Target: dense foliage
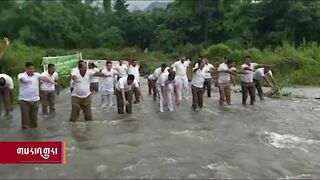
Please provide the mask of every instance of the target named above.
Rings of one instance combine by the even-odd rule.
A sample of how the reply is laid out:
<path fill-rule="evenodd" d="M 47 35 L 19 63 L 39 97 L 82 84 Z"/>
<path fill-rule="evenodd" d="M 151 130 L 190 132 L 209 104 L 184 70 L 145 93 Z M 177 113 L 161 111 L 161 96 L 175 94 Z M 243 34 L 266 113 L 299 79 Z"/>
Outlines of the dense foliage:
<path fill-rule="evenodd" d="M 32 60 L 39 68 L 42 56 L 68 54 L 81 51 L 85 58 L 94 58 L 98 59 L 111 58 L 125 58 L 136 57 L 141 60 L 143 73 L 148 73 L 156 66 L 163 62 L 171 63 L 180 55 L 185 55 L 195 61 L 200 53 L 208 53 L 213 63 L 217 65 L 225 55 L 235 59 L 239 66 L 244 55 L 250 55 L 259 62 L 272 63 L 277 75 L 281 75 L 281 82 L 296 84 L 319 84 L 320 50 L 318 44 L 320 40 L 320 1 L 264 0 L 257 2 L 250 0 L 176 0 L 168 5 L 166 9 L 154 9 L 150 11 L 137 11 L 129 12 L 126 0 L 18 0 L 0 0 L 0 37 L 8 36 L 12 43 L 0 64 L 8 73 L 14 75 L 23 70 L 23 62 Z M 143 52 L 147 48 L 147 53 Z"/>
<path fill-rule="evenodd" d="M 188 44 L 202 45 L 214 44 L 228 41 L 232 41 L 241 46 L 263 48 L 267 46 L 275 47 L 285 41 L 291 42 L 297 45 L 302 44 L 302 40 L 320 42 L 320 1 L 262 0 L 255 4 L 250 0 L 197 0 L 192 1 L 176 0 L 165 9 L 155 9 L 151 11 L 137 11 L 129 12 L 126 0 L 88 0 L 84 2 L 80 0 L 30 0 L 24 1 L 0 0 L 0 36 L 5 35 L 14 40 L 18 39 L 28 45 L 55 48 L 95 48 L 100 47 L 117 48 L 137 46 L 142 49 L 157 50 L 172 52 L 178 47 Z"/>

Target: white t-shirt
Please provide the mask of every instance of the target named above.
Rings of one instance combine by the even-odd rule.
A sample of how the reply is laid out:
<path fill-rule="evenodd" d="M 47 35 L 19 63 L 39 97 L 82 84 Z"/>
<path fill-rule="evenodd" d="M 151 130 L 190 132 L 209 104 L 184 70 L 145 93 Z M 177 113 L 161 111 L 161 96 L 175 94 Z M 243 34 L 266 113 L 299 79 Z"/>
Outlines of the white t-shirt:
<path fill-rule="evenodd" d="M 189 59 L 188 61 L 187 59 L 183 64 L 180 59 L 179 61 L 177 61 L 173 64 L 172 65 L 173 70 L 176 71 L 176 76 L 186 76 L 187 74 L 187 68 L 189 67 L 190 63 Z"/>
<path fill-rule="evenodd" d="M 242 82 L 251 83 L 253 82 L 253 76 L 254 70 L 258 64 L 256 63 L 250 63 L 250 66 L 246 65 L 248 64 L 243 64 L 241 67 L 243 71 L 245 69 L 243 68 L 248 68 L 252 70 L 253 71 L 247 70 L 244 71 L 248 74 L 241 74 L 241 80 Z"/>
<path fill-rule="evenodd" d="M 156 78 L 155 79 L 154 74 L 150 74 L 148 77 L 149 80 L 155 80 Z"/>
<path fill-rule="evenodd" d="M 102 91 L 104 90 L 108 90 L 112 92 L 113 92 L 114 85 L 114 81 L 115 77 L 118 73 L 116 70 L 112 69 L 109 72 L 106 68 L 102 70 L 102 73 L 107 76 L 112 76 L 110 77 L 101 77 L 100 85 L 102 89 Z"/>
<path fill-rule="evenodd" d="M 211 79 L 212 77 L 210 72 L 209 71 L 213 68 L 215 67 L 211 64 L 209 63 L 207 64 L 205 64 L 204 68 L 208 71 L 205 75 L 205 79 Z M 195 68 L 198 68 L 198 63 L 196 63 L 195 66 Z"/>
<path fill-rule="evenodd" d="M 120 89 L 124 89 L 125 92 L 129 91 L 133 88 L 131 87 L 139 87 L 139 85 L 137 81 L 135 79 L 131 85 L 128 85 L 127 81 L 127 77 L 123 77 L 119 79 L 116 85 L 116 89 L 120 91 L 122 90 Z"/>
<path fill-rule="evenodd" d="M 203 88 L 204 83 L 205 79 L 205 74 L 207 73 L 207 69 L 203 68 L 202 70 L 200 69 L 199 69 L 195 72 L 193 73 L 192 82 L 191 80 L 191 85 L 192 85 L 199 88 Z M 196 69 L 195 67 L 193 70 Z"/>
<path fill-rule="evenodd" d="M 99 82 L 99 77 L 95 76 L 91 76 L 90 83 L 95 83 Z M 91 71 L 91 74 L 94 74 L 100 71 L 98 68 L 94 68 L 92 69 L 88 69 L 88 71 Z"/>
<path fill-rule="evenodd" d="M 39 93 L 39 80 L 40 74 L 38 73 L 34 73 L 33 76 L 29 76 L 25 71 L 24 73 L 20 73 L 18 76 L 19 84 L 19 100 L 21 100 L 31 102 L 35 102 L 40 100 Z M 21 84 L 20 79 L 22 79 L 25 81 L 31 81 L 28 83 L 22 83 Z"/>
<path fill-rule="evenodd" d="M 11 77 L 5 74 L 0 74 L 0 78 L 4 78 L 6 82 L 6 83 L 3 88 L 8 88 L 12 90 L 13 88 L 14 90 L 14 85 L 13 81 Z M 1 90 L 1 86 L 0 88 Z"/>
<path fill-rule="evenodd" d="M 84 76 L 85 77 L 82 77 L 79 70 L 77 70 L 73 72 L 72 76 L 75 76 L 76 78 L 76 79 L 73 84 L 74 84 L 73 88 L 75 89 L 72 92 L 71 96 L 74 96 L 80 98 L 86 98 L 91 94 L 90 87 L 90 80 L 94 72 L 92 71 L 87 70 Z"/>
<path fill-rule="evenodd" d="M 139 82 L 140 82 L 140 75 L 139 70 L 139 66 L 138 63 L 135 67 L 131 65 L 129 65 L 128 70 L 128 75 L 131 74 L 133 74 L 135 78 L 136 81 Z"/>
<path fill-rule="evenodd" d="M 121 77 L 126 77 L 127 75 L 127 66 L 124 64 L 120 65 L 119 65 L 115 68 L 114 69 L 118 72 L 118 76 Z"/>
<path fill-rule="evenodd" d="M 161 86 L 165 86 L 165 83 L 168 79 L 169 72 L 167 71 L 165 71 L 160 74 L 159 75 L 158 80 L 157 78 L 157 83 Z"/>
<path fill-rule="evenodd" d="M 170 82 L 168 81 L 169 73 L 163 73 L 159 76 L 158 80 L 159 78 L 159 82 L 160 86 L 165 87 L 165 90 L 169 93 L 173 93 L 174 91 L 174 86 L 178 84 L 175 82 L 177 81 L 173 80 Z"/>
<path fill-rule="evenodd" d="M 221 63 L 218 67 L 218 83 L 230 83 L 231 77 L 232 76 L 228 73 L 226 72 L 222 72 L 224 71 L 231 70 L 229 71 L 234 71 L 237 69 L 233 67 L 229 69 L 229 68 L 226 63 Z"/>
<path fill-rule="evenodd" d="M 266 76 L 264 75 L 268 75 L 272 76 L 272 72 L 270 69 L 268 73 L 264 74 L 264 68 L 259 68 L 254 72 L 253 77 L 253 79 L 257 80 L 261 80 Z"/>
<path fill-rule="evenodd" d="M 40 89 L 43 91 L 55 91 L 55 85 L 53 83 L 41 81 L 40 80 L 41 84 Z M 41 75 L 41 77 L 45 77 L 45 78 L 49 79 L 54 82 L 56 80 L 58 80 L 58 73 L 56 72 L 53 73 L 51 77 L 48 72 L 49 71 L 44 71 Z"/>

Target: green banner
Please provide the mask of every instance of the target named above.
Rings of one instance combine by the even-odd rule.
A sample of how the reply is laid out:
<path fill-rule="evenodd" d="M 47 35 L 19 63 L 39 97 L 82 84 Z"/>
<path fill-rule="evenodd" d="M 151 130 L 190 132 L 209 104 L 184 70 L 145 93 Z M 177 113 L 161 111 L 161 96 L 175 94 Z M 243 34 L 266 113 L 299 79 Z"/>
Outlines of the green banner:
<path fill-rule="evenodd" d="M 56 68 L 56 70 L 59 74 L 59 76 L 66 76 L 70 75 L 71 69 L 77 67 L 78 61 L 81 60 L 81 53 L 77 54 L 71 55 L 62 56 L 50 57 L 43 57 L 42 65 L 45 72 L 47 69 L 48 64 L 55 64 Z"/>

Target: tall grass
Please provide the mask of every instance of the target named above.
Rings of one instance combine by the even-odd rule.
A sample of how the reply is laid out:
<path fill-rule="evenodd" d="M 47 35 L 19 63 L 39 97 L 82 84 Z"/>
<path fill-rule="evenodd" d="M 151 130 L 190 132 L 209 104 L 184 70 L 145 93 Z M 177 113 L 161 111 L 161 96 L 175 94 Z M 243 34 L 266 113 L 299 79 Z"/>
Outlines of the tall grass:
<path fill-rule="evenodd" d="M 141 66 L 141 74 L 148 74 L 152 73 L 154 69 L 164 63 L 171 65 L 180 55 L 184 55 L 192 59 L 192 66 L 196 62 L 200 53 L 208 53 L 211 63 L 216 66 L 223 61 L 224 56 L 234 59 L 238 67 L 243 63 L 244 56 L 250 55 L 255 62 L 273 65 L 273 71 L 278 81 L 285 85 L 320 85 L 320 46 L 316 43 L 304 43 L 298 47 L 293 44 L 285 42 L 280 46 L 274 49 L 267 48 L 262 50 L 254 48 L 245 49 L 233 43 L 217 44 L 206 47 L 189 44 L 177 48 L 176 52 L 170 54 L 166 54 L 156 51 L 150 52 L 144 52 L 138 49 L 130 48 L 125 48 L 119 51 L 104 48 L 92 49 L 77 49 L 73 50 L 57 49 L 44 49 L 36 47 L 29 47 L 17 41 L 11 44 L 0 63 L 5 72 L 14 78 L 16 87 L 17 87 L 16 76 L 20 73 L 24 71 L 24 62 L 29 61 L 34 63 L 38 71 L 42 71 L 41 65 L 42 57 L 47 56 L 63 55 L 68 54 L 73 54 L 77 52 L 82 52 L 84 59 L 125 59 L 136 58 L 140 60 Z M 69 86 L 69 79 L 65 78 L 60 80 L 63 88 Z"/>

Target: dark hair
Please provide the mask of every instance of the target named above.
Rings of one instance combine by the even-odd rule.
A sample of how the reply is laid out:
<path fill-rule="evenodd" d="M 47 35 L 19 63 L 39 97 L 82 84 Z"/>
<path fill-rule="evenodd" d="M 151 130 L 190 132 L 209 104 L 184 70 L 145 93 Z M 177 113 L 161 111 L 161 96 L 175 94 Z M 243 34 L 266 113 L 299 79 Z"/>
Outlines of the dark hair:
<path fill-rule="evenodd" d="M 131 80 L 134 81 L 134 77 L 135 78 L 133 74 L 129 74 L 127 78 L 127 80 Z"/>
<path fill-rule="evenodd" d="M 170 71 L 168 75 L 168 80 L 170 81 L 174 80 L 175 76 L 175 72 L 174 71 Z"/>
<path fill-rule="evenodd" d="M 78 65 L 84 62 L 83 60 L 79 60 L 78 63 Z"/>
<path fill-rule="evenodd" d="M 106 65 L 111 64 L 113 63 L 109 60 L 107 60 L 106 63 Z"/>
<path fill-rule="evenodd" d="M 33 66 L 35 65 L 31 62 L 26 62 L 25 65 L 26 68 L 30 68 L 28 67 Z"/>
<path fill-rule="evenodd" d="M 226 63 L 229 64 L 234 63 L 234 60 L 230 59 L 228 59 Z"/>
<path fill-rule="evenodd" d="M 56 65 L 50 63 L 49 65 L 48 63 L 48 69 L 52 68 Z"/>
<path fill-rule="evenodd" d="M 167 66 L 164 62 L 161 66 L 162 68 L 166 68 Z"/>
<path fill-rule="evenodd" d="M 247 58 L 251 59 L 252 58 L 248 55 L 249 56 L 245 56 L 245 60 Z"/>
<path fill-rule="evenodd" d="M 84 62 L 80 62 L 78 65 L 78 69 L 80 69 L 85 63 Z"/>
<path fill-rule="evenodd" d="M 6 83 L 6 82 L 5 78 L 1 77 L 0 80 L 0 86 L 4 86 Z"/>

